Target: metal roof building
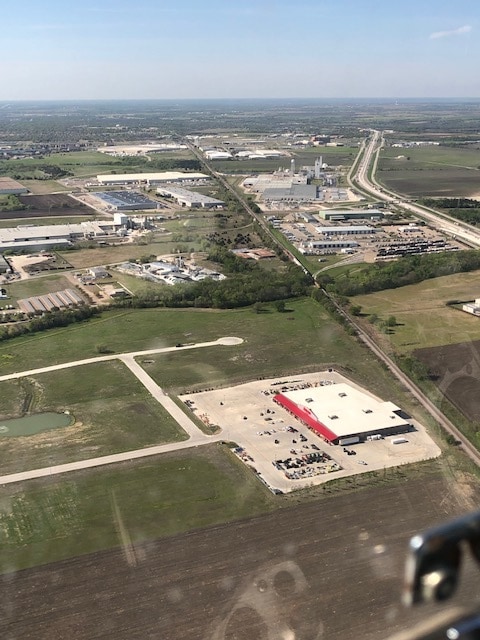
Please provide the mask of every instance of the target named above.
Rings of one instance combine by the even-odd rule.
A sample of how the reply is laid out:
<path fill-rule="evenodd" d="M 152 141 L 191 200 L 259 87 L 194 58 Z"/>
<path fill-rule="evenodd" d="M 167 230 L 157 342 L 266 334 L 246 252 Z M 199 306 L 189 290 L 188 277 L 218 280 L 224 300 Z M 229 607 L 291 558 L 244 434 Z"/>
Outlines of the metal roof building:
<path fill-rule="evenodd" d="M 374 227 L 366 226 L 342 226 L 320 227 L 315 227 L 315 230 L 319 233 L 326 236 L 333 235 L 364 235 L 376 233 L 376 229 Z"/>
<path fill-rule="evenodd" d="M 361 440 L 365 440 L 369 435 L 392 435 L 409 431 L 413 428 L 403 411 L 392 402 L 384 402 L 346 383 L 334 384 L 282 393 L 275 396 L 274 401 L 326 440 L 335 444 L 344 438 L 357 437 Z"/>
<path fill-rule="evenodd" d="M 181 182 L 185 183 L 192 182 L 202 182 L 209 179 L 209 176 L 205 174 L 192 172 L 188 173 L 178 172 L 159 172 L 155 173 L 118 174 L 97 175 L 97 181 L 101 184 L 145 184 L 149 185 L 164 182 Z"/>
<path fill-rule="evenodd" d="M 85 238 L 91 238 L 106 235 L 106 228 L 111 227 L 111 223 L 106 222 L 103 225 L 98 222 L 91 221 L 76 224 L 42 225 L 44 226 L 27 225 L 0 229 L 0 252 L 7 250 L 16 250 L 31 249 L 35 251 L 42 249 L 48 249 L 57 246 L 67 246 L 71 245 L 73 241 Z"/>
<path fill-rule="evenodd" d="M 143 194 L 136 191 L 131 191 L 125 190 L 123 191 L 94 192 L 90 194 L 101 200 L 102 202 L 107 204 L 110 209 L 121 211 L 126 210 L 138 210 L 155 209 L 159 207 L 158 203 L 152 200 Z"/>
<path fill-rule="evenodd" d="M 318 187 L 314 185 L 300 184 L 293 184 L 289 187 L 283 188 L 268 188 L 263 191 L 263 199 L 266 201 L 281 201 L 304 202 L 314 201 L 318 199 L 323 199 L 323 193 L 320 198 Z"/>
<path fill-rule="evenodd" d="M 318 217 L 325 220 L 337 220 L 360 219 L 383 218 L 385 214 L 377 209 L 355 210 L 330 209 L 328 210 L 320 210 L 318 213 Z"/>
<path fill-rule="evenodd" d="M 180 204 L 187 207 L 210 208 L 222 207 L 225 203 L 222 201 L 206 195 L 178 187 L 168 187 L 162 186 L 157 189 L 157 194 L 175 199 Z"/>
<path fill-rule="evenodd" d="M 29 190 L 21 184 L 15 180 L 11 178 L 7 177 L 0 177 L 0 195 L 18 195 L 27 194 Z"/>

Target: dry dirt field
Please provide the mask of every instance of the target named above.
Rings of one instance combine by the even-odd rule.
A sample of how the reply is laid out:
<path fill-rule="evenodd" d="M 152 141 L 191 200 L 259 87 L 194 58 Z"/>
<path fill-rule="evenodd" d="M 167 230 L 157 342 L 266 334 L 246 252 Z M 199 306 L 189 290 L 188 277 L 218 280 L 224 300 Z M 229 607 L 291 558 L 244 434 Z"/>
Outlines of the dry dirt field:
<path fill-rule="evenodd" d="M 471 508 L 478 497 L 467 484 L 461 492 L 453 481 L 436 474 L 413 480 L 330 497 L 300 506 L 285 508 L 265 516 L 113 550 L 101 552 L 50 565 L 3 576 L 0 633 L 3 640 L 82 639 L 255 640 L 277 640 L 288 637 L 297 640 L 384 640 L 388 634 L 427 615 L 427 607 L 406 613 L 398 603 L 407 538 L 419 530 Z M 467 605 L 478 584 L 478 570 L 466 563 L 458 595 Z"/>
<path fill-rule="evenodd" d="M 47 195 L 38 195 L 18 196 L 18 199 L 30 209 L 5 212 L 2 215 L 2 219 L 10 219 L 48 217 L 57 217 L 80 216 L 93 215 L 94 212 L 77 200 L 71 197 L 67 194 L 51 194 Z"/>
<path fill-rule="evenodd" d="M 427 366 L 431 377 L 442 392 L 471 422 L 480 422 L 480 340 L 442 346 L 415 350 L 414 355 Z"/>

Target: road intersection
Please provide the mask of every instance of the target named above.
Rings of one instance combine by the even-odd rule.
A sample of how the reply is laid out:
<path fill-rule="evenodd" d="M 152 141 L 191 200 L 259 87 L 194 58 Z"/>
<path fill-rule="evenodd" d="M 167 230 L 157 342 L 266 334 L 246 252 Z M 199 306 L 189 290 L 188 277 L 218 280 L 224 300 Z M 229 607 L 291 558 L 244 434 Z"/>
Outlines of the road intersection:
<path fill-rule="evenodd" d="M 135 358 L 183 350 L 194 349 L 216 346 L 234 346 L 242 343 L 244 339 L 236 337 L 222 337 L 217 340 L 201 343 L 184 345 L 177 347 L 169 347 L 117 354 L 112 354 L 30 370 L 0 376 L 0 382 L 39 374 L 101 362 L 116 360 L 123 362 L 151 394 L 165 409 L 188 435 L 188 440 L 180 442 L 171 443 L 94 458 L 17 473 L 0 476 L 0 485 L 10 484 L 38 478 L 43 478 L 75 471 L 113 464 L 156 455 L 164 453 L 203 445 L 222 440 L 222 434 L 210 435 L 205 434 L 156 383 L 140 365 L 136 362 Z"/>

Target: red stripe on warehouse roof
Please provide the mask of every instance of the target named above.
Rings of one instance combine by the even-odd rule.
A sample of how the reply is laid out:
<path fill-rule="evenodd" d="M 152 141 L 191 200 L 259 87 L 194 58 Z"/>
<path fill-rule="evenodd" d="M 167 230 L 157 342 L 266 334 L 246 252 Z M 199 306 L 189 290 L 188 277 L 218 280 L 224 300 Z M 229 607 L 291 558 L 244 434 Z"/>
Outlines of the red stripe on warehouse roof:
<path fill-rule="evenodd" d="M 297 404 L 282 394 L 277 394 L 273 400 L 282 406 L 311 428 L 321 436 L 331 442 L 335 441 L 339 436 L 333 432 L 316 418 L 314 414 L 307 408 Z"/>

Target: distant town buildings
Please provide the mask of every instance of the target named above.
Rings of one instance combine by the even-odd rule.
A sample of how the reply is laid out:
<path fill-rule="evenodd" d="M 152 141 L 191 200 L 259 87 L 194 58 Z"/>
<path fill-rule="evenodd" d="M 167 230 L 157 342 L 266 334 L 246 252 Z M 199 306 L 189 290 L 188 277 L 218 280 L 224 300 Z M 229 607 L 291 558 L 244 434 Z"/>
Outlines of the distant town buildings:
<path fill-rule="evenodd" d="M 144 155 L 152 153 L 158 153 L 183 150 L 188 148 L 186 145 L 173 143 L 161 143 L 157 144 L 153 143 L 149 143 L 141 145 L 113 145 L 115 146 L 105 145 L 96 150 L 100 152 L 109 155 L 118 157 L 127 156 L 133 156 Z"/>

